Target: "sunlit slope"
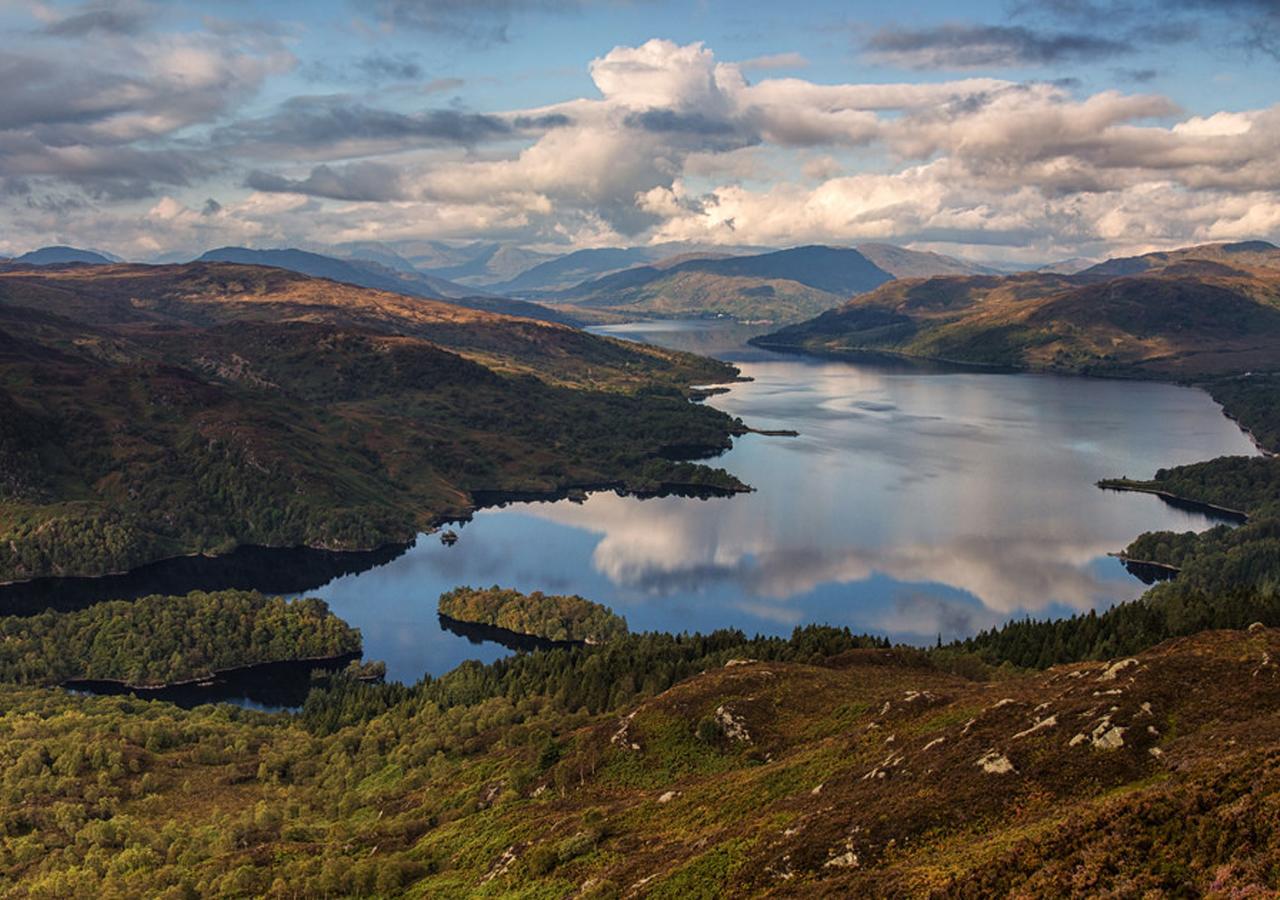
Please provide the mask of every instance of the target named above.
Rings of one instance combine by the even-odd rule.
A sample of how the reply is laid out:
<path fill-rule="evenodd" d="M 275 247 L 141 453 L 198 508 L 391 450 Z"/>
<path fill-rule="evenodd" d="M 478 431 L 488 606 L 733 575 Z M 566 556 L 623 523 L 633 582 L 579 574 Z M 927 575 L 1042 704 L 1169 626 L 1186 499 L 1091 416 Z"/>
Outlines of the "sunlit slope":
<path fill-rule="evenodd" d="M 883 351 L 962 362 L 1104 374 L 1147 374 L 1161 376 L 1209 376 L 1280 367 L 1280 250 L 1253 250 L 1233 254 L 1215 245 L 1162 255 L 1155 263 L 1146 259 L 1137 275 L 1082 274 L 1073 276 L 1033 273 L 1006 276 L 942 277 L 894 281 L 811 320 L 758 339 L 760 345 L 820 353 Z"/>
<path fill-rule="evenodd" d="M 474 491 L 552 491 L 572 485 L 616 484 L 640 491 L 687 483 L 740 488 L 732 478 L 662 458 L 666 447 L 723 449 L 736 426 L 727 416 L 684 399 L 688 385 L 732 379 L 732 367 L 702 358 L 593 336 L 566 326 L 509 317 L 257 267 L 198 264 L 168 267 L 110 266 L 0 271 L 0 460 L 6 461 L 0 491 L 0 580 L 56 573 L 97 574 L 184 552 L 220 552 L 242 543 L 351 549 L 411 538 L 418 528 L 470 508 Z"/>

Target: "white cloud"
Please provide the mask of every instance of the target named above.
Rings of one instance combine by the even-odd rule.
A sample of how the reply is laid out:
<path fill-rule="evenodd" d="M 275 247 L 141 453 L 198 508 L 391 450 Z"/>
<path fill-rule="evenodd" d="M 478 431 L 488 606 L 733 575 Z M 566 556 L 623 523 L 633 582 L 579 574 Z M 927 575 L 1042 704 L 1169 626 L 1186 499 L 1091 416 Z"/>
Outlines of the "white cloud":
<path fill-rule="evenodd" d="M 59 69 L 61 81 L 35 80 L 37 94 L 13 98 L 0 117 L 0 186 L 26 199 L 23 214 L 6 216 L 7 240 L 17 244 L 74 231 L 111 250 L 244 238 L 322 242 L 360 238 L 493 236 L 535 243 L 598 244 L 672 240 L 783 245 L 877 239 L 945 245 L 990 245 L 990 256 L 1067 250 L 1088 255 L 1202 239 L 1275 235 L 1280 223 L 1280 107 L 1188 116 L 1168 97 L 1108 91 L 1079 97 L 1063 85 L 984 78 L 893 84 L 821 84 L 795 77 L 750 79 L 747 74 L 802 62 L 787 56 L 724 63 L 705 44 L 657 40 L 614 48 L 586 65 L 599 94 L 528 110 L 398 112 L 361 106 L 358 121 L 379 123 L 353 135 L 329 126 L 355 114 L 336 98 L 296 98 L 274 115 L 227 124 L 216 155 L 190 136 L 189 126 L 224 117 L 291 58 L 277 46 L 181 35 L 143 35 L 94 60 L 103 72 L 90 85 Z M 189 209 L 194 218 L 164 235 L 149 217 L 92 194 L 93 215 L 74 204 L 76 188 L 145 192 L 150 185 L 198 185 L 211 169 L 237 172 L 254 190 L 217 198 L 224 208 L 214 216 Z M 316 135 L 317 149 L 299 145 L 284 161 L 245 140 L 275 121 L 297 121 L 293 136 Z M 67 121 L 51 121 L 49 106 L 79 111 Z M 302 159 L 324 159 L 325 166 L 297 168 Z"/>

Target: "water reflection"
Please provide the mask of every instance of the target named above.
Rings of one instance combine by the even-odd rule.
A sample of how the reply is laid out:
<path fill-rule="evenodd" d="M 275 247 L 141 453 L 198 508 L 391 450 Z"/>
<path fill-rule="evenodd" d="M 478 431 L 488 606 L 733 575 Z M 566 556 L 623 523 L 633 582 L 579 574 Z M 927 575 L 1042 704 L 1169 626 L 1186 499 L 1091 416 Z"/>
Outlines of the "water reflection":
<path fill-rule="evenodd" d="M 584 502 L 522 502 L 483 511 L 457 529 L 461 540 L 449 548 L 433 537 L 392 553 L 372 568 L 340 574 L 348 559 L 314 559 L 250 585 L 244 572 L 230 580 L 237 585 L 316 593 L 363 633 L 366 658 L 386 660 L 389 678 L 408 681 L 449 670 L 465 659 L 489 660 L 511 652 L 500 644 L 443 629 L 435 613 L 438 594 L 462 583 L 577 593 L 615 608 L 635 630 L 704 630 L 735 626 L 750 632 L 784 633 L 802 622 L 828 622 L 917 642 L 964 635 L 1026 613 L 1057 616 L 1137 597 L 1145 586 L 1110 556 L 1142 531 L 1204 529 L 1212 523 L 1200 512 L 1173 508 L 1153 496 L 1099 491 L 1094 482 L 1108 476 L 1148 476 L 1161 466 L 1256 451 L 1203 392 L 1168 385 L 920 368 L 903 362 L 842 363 L 783 356 L 741 347 L 746 331 L 727 332 L 704 322 L 606 329 L 731 358 L 753 379 L 707 401 L 761 429 L 797 429 L 799 437 L 744 436 L 717 461 L 757 490 L 727 499 L 666 498 L 643 500 L 596 492 Z M 199 586 L 176 577 L 162 589 L 178 592 Z M 308 578 L 306 587 L 277 587 L 291 574 Z"/>
<path fill-rule="evenodd" d="M 1037 376 L 927 370 L 904 364 L 818 362 L 741 349 L 728 353 L 754 379 L 708 401 L 760 428 L 795 428 L 799 438 L 744 436 L 718 462 L 757 488 L 754 493 L 729 499 L 636 499 L 598 492 L 582 503 L 521 503 L 478 513 L 452 549 L 427 540 L 390 565 L 333 583 L 322 592 L 341 615 L 362 626 L 369 655 L 387 660 L 392 678 L 446 670 L 466 657 L 496 657 L 502 648 L 464 644 L 435 626 L 434 601 L 438 593 L 460 583 L 575 592 L 612 606 L 636 629 L 705 630 L 727 626 L 778 634 L 807 621 L 831 622 L 916 641 L 967 634 L 1022 614 L 1063 615 L 1136 597 L 1145 586 L 1109 555 L 1144 530 L 1208 528 L 1205 515 L 1173 508 L 1152 496 L 1099 491 L 1093 483 L 1112 474 L 1148 475 L 1159 466 L 1254 450 L 1204 393 L 1166 385 Z M 716 337 L 710 324 L 692 325 L 704 350 Z M 664 322 L 659 339 L 685 333 Z"/>
<path fill-rule="evenodd" d="M 154 594 L 182 595 L 196 590 L 255 589 L 268 593 L 289 594 L 316 589 L 343 575 L 362 572 L 387 563 L 404 553 L 411 545 L 390 545 L 367 552 L 340 552 L 302 548 L 281 549 L 246 545 L 220 557 L 188 556 L 159 561 L 122 574 L 94 578 L 78 577 L 53 577 L 0 586 L 0 608 L 6 614 L 29 615 L 50 608 L 61 611 L 76 610 L 104 600 L 138 598 Z"/>

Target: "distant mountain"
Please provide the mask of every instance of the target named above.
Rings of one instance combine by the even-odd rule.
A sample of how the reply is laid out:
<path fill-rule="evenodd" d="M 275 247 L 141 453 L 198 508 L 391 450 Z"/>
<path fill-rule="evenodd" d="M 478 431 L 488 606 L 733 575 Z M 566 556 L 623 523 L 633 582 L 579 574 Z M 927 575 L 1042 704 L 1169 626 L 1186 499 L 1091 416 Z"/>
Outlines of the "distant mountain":
<path fill-rule="evenodd" d="M 943 275 L 979 275 L 1002 274 L 998 269 L 934 252 L 912 250 L 886 243 L 865 243 L 856 245 L 856 249 L 880 268 L 897 278 L 924 277 Z"/>
<path fill-rule="evenodd" d="M 742 320 L 795 321 L 836 305 L 851 295 L 875 288 L 894 277 L 854 249 L 809 246 L 748 256 L 707 256 L 679 257 L 654 264 L 633 267 L 580 284 L 551 296 L 556 302 L 576 307 L 612 310 L 640 316 L 684 316 L 727 315 Z"/>
<path fill-rule="evenodd" d="M 1033 271 L 1049 274 L 1062 274 L 1066 275 L 1077 274 L 1098 264 L 1098 260 L 1084 257 L 1074 257 L 1036 267 Z"/>
<path fill-rule="evenodd" d="M 488 287 L 501 284 L 540 264 L 557 258 L 554 254 L 541 253 L 498 243 L 475 243 L 459 251 L 459 255 L 465 254 L 463 261 L 435 268 L 424 266 L 421 271 L 437 276 L 481 287 Z"/>
<path fill-rule="evenodd" d="M 12 259 L 16 263 L 35 265 L 47 265 L 71 263 L 100 264 L 107 264 L 120 261 L 119 258 L 101 252 L 58 245 L 39 248 Z"/>
<path fill-rule="evenodd" d="M 1261 241 L 1244 244 L 1211 245 L 1104 263 L 1072 276 L 1043 273 L 898 280 L 811 319 L 754 340 L 760 346 L 825 354 L 882 352 L 968 363 L 1101 374 L 1139 374 L 1162 377 L 1211 376 L 1275 369 L 1280 356 L 1280 250 Z"/>
<path fill-rule="evenodd" d="M 417 274 L 418 270 L 410 261 L 386 244 L 374 241 L 365 242 L 348 242 L 326 247 L 312 248 L 314 252 L 349 260 L 362 260 L 375 262 L 394 270 L 407 274 Z"/>
<path fill-rule="evenodd" d="M 668 242 L 660 244 L 622 248 L 596 248 L 580 250 L 546 260 L 505 282 L 491 285 L 491 289 L 513 295 L 534 298 L 556 294 L 588 281 L 630 268 L 644 265 L 661 266 L 667 261 L 680 257 L 691 258 L 719 258 L 767 253 L 767 248 L 747 246 L 714 246 L 685 242 Z"/>
<path fill-rule="evenodd" d="M 579 324 L 567 314 L 529 302 L 482 294 L 473 289 L 414 271 L 406 272 L 366 259 L 340 259 L 293 248 L 260 250 L 238 247 L 226 247 L 206 252 L 197 262 L 230 262 L 244 264 L 270 266 L 353 285 L 430 299 L 438 299 L 469 308 L 568 324 Z"/>
<path fill-rule="evenodd" d="M 508 281 L 495 285 L 493 289 L 512 294 L 551 293 L 565 289 L 589 279 L 654 261 L 654 254 L 646 248 L 599 248 L 580 250 L 540 263 Z"/>
<path fill-rule="evenodd" d="M 1104 276 L 1130 275 L 1165 268 L 1171 265 L 1191 261 L 1210 262 L 1229 266 L 1280 266 L 1280 248 L 1270 242 L 1258 240 L 1232 243 L 1205 244 L 1171 251 L 1155 252 L 1133 257 L 1113 258 L 1082 270 L 1082 274 Z"/>

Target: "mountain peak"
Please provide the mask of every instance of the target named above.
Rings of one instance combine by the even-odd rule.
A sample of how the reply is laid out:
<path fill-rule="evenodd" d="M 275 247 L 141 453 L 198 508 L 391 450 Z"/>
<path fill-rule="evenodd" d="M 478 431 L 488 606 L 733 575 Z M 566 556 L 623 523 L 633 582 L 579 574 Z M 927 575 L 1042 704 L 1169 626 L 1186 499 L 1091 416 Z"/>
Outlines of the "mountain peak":
<path fill-rule="evenodd" d="M 40 248 L 18 256 L 12 261 L 33 265 L 51 265 L 73 263 L 100 265 L 120 261 L 119 259 L 96 251 L 61 245 L 54 245 Z"/>

